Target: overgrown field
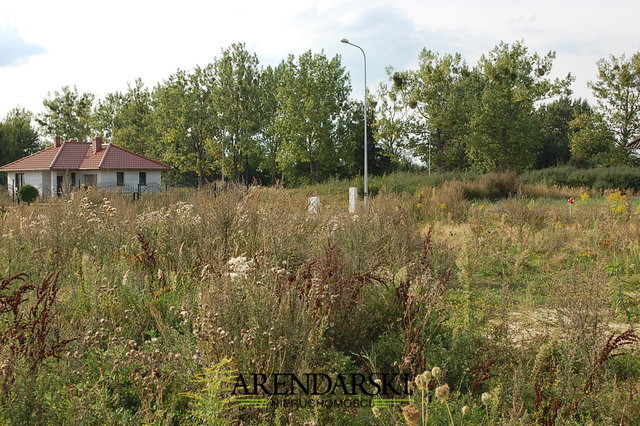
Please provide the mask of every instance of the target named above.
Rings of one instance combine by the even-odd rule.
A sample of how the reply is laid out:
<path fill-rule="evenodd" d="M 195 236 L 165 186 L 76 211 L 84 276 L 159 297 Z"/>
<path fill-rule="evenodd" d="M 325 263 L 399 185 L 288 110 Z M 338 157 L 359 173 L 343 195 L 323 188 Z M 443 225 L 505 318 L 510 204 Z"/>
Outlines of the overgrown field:
<path fill-rule="evenodd" d="M 640 356 L 636 333 L 640 312 L 640 216 L 637 198 L 613 190 L 601 192 L 541 186 L 513 186 L 512 178 L 491 176 L 464 182 L 456 181 L 399 195 L 381 188 L 367 211 L 348 214 L 346 193 L 325 196 L 320 214 L 308 214 L 304 191 L 269 188 L 229 191 L 214 198 L 208 191 L 185 190 L 144 197 L 134 204 L 129 197 L 89 193 L 44 204 L 11 206 L 0 219 L 0 424 L 227 424 L 427 424 L 479 424 L 634 424 L 640 411 Z M 237 373 L 276 373 L 408 373 L 414 381 L 410 403 L 372 408 L 299 407 L 257 408 L 230 394 Z M 576 198 L 570 210 L 567 198 Z"/>

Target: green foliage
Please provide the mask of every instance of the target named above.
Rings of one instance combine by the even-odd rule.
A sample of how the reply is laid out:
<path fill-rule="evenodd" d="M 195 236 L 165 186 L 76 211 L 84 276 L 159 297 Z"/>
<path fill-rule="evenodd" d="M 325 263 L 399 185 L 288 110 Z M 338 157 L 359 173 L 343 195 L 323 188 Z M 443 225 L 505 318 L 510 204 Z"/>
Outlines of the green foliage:
<path fill-rule="evenodd" d="M 282 168 L 296 175 L 296 165 L 302 164 L 306 167 L 309 177 L 314 184 L 337 170 L 339 163 L 335 160 L 341 157 L 341 141 L 337 140 L 337 120 L 346 104 L 350 89 L 348 75 L 342 66 L 338 55 L 330 60 L 322 53 L 318 55 L 308 51 L 296 58 L 292 54 L 280 66 L 280 79 L 276 94 L 280 109 L 274 123 L 275 131 L 284 143 L 278 153 L 278 161 Z"/>
<path fill-rule="evenodd" d="M 20 200 L 29 204 L 36 200 L 39 194 L 37 188 L 31 185 L 22 185 L 18 190 L 17 194 Z"/>
<path fill-rule="evenodd" d="M 571 155 L 571 164 L 582 167 L 610 166 L 615 160 L 614 154 L 615 139 L 601 116 L 597 114 L 581 114 L 571 121 L 570 147 Z"/>
<path fill-rule="evenodd" d="M 480 100 L 472 115 L 468 140 L 468 145 L 474 168 L 484 171 L 501 170 L 509 169 L 519 171 L 532 168 L 541 148 L 541 139 L 534 113 L 534 106 L 536 102 L 556 95 L 567 94 L 572 79 L 570 75 L 563 79 L 550 80 L 548 76 L 556 53 L 550 52 L 542 58 L 536 53 L 530 54 L 522 42 L 517 42 L 512 45 L 502 43 L 497 46 L 487 55 L 481 57 L 478 68 L 482 75 L 482 86 Z"/>
<path fill-rule="evenodd" d="M 550 168 L 534 171 L 528 171 L 519 175 L 520 182 L 531 184 L 542 183 L 548 185 L 553 185 L 575 187 L 589 187 L 597 190 L 612 189 L 631 189 L 636 191 L 640 190 L 640 170 L 636 167 L 614 167 L 586 169 L 580 169 L 568 166 Z"/>
<path fill-rule="evenodd" d="M 223 50 L 221 58 L 217 59 L 214 63 L 215 84 L 213 86 L 212 101 L 215 105 L 216 113 L 216 124 L 218 128 L 219 136 L 217 140 L 220 146 L 224 166 L 226 157 L 230 155 L 231 167 L 227 170 L 223 170 L 223 174 L 239 181 L 241 172 L 245 171 L 245 183 L 249 184 L 249 157 L 258 154 L 257 136 L 264 119 L 262 99 L 263 95 L 258 66 L 259 62 L 257 56 L 248 52 L 243 44 L 235 43 L 228 49 Z"/>
<path fill-rule="evenodd" d="M 33 117 L 31 113 L 21 108 L 13 108 L 0 123 L 0 165 L 4 165 L 31 154 L 40 148 L 38 134 L 31 124 Z M 5 179 L 0 181 L 6 183 Z M 4 173 L 0 178 L 4 178 Z"/>
<path fill-rule="evenodd" d="M 70 139 L 76 139 L 82 141 L 88 140 L 91 135 L 92 125 L 92 110 L 94 99 L 94 95 L 90 93 L 79 93 L 76 87 L 64 86 L 60 92 L 56 91 L 42 102 L 46 111 L 37 116 L 36 121 L 41 126 L 42 132 L 45 136 L 50 137 L 61 136 L 63 140 Z"/>
<path fill-rule="evenodd" d="M 137 79 L 133 85 L 129 83 L 127 91 L 123 93 L 117 92 L 107 94 L 104 99 L 99 101 L 93 115 L 94 126 L 98 129 L 104 138 L 132 151 L 148 156 L 159 158 L 162 151 L 157 147 L 157 138 L 152 101 L 152 93 L 144 84 L 141 79 Z"/>
<path fill-rule="evenodd" d="M 597 101 L 598 109 L 603 115 L 611 131 L 615 134 L 618 145 L 624 146 L 633 138 L 640 135 L 640 52 L 636 52 L 628 60 L 624 54 L 619 57 L 610 55 L 608 59 L 601 59 L 597 62 L 598 70 L 598 80 L 589 84 Z"/>
<path fill-rule="evenodd" d="M 571 155 L 570 146 L 570 135 L 571 127 L 570 123 L 580 114 L 591 114 L 591 108 L 586 100 L 579 99 L 574 101 L 568 97 L 564 96 L 552 102 L 542 105 L 537 109 L 536 114 L 542 135 L 542 147 L 536 163 L 536 169 L 564 165 L 569 161 Z"/>
<path fill-rule="evenodd" d="M 193 72 L 179 71 L 172 75 L 163 83 L 154 89 L 153 98 L 155 125 L 160 137 L 160 143 L 158 149 L 162 156 L 162 160 L 174 166 L 179 172 L 186 173 L 197 173 L 199 186 L 204 184 L 206 176 L 210 175 L 215 169 L 220 169 L 215 165 L 221 159 L 212 149 L 218 133 L 218 129 L 215 122 L 210 118 L 216 115 L 215 105 L 213 101 L 213 86 L 215 80 L 213 66 L 209 65 L 203 68 L 197 66 Z"/>
<path fill-rule="evenodd" d="M 230 412 L 234 407 L 229 405 L 241 399 L 237 396 L 232 398 L 228 395 L 234 384 L 234 373 L 231 367 L 231 359 L 224 358 L 218 362 L 204 368 L 204 372 L 196 377 L 195 382 L 199 384 L 199 389 L 195 392 L 186 393 L 185 395 L 190 398 L 195 400 L 193 415 L 197 420 L 203 422 L 208 425 L 224 425 L 234 423 L 230 416 Z"/>

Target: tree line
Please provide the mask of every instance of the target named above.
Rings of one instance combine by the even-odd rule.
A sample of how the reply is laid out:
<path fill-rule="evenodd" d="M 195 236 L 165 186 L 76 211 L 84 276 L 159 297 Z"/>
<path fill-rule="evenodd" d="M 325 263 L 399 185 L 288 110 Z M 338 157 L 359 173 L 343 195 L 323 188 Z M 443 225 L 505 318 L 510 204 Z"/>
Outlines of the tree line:
<path fill-rule="evenodd" d="M 68 86 L 49 94 L 43 102 L 44 111 L 36 116 L 17 107 L 0 122 L 0 165 L 40 149 L 40 143 L 57 135 L 67 139 L 87 140 L 95 135 L 126 148 L 172 165 L 174 182 L 202 184 L 215 179 L 268 183 L 280 181 L 290 185 L 319 182 L 330 177 L 350 177 L 363 173 L 363 104 L 351 98 L 350 78 L 338 55 L 330 59 L 322 52 L 288 56 L 277 67 L 261 66 L 256 54 L 248 52 L 244 44 L 238 42 L 225 49 L 212 63 L 188 71 L 179 70 L 151 89 L 140 78 L 127 86 L 126 91 L 109 93 L 101 99 Z M 640 53 L 598 60 L 596 81 L 590 83 L 596 105 L 571 97 L 572 76 L 550 78 L 555 53 L 531 54 L 523 42 L 500 43 L 470 67 L 459 54 L 441 54 L 425 49 L 419 55 L 419 64 L 416 70 L 387 70 L 389 79 L 368 95 L 369 173 L 378 174 L 429 164 L 434 170 L 519 171 L 569 163 L 581 167 L 633 164 L 635 160 L 623 146 L 640 134 Z"/>

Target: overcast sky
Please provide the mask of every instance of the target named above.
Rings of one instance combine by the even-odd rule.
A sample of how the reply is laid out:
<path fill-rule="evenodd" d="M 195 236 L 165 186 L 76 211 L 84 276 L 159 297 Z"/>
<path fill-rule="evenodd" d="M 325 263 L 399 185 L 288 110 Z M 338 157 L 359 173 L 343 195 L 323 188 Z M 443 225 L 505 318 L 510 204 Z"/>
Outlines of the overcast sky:
<path fill-rule="evenodd" d="M 407 0 L 374 0 L 362 1 L 340 0 L 276 0 L 176 1 L 116 0 L 95 2 L 87 0 L 3 0 L 0 10 L 0 118 L 17 105 L 37 113 L 42 111 L 42 100 L 65 85 L 77 86 L 78 90 L 92 92 L 101 97 L 108 92 L 126 90 L 127 84 L 139 77 L 151 87 L 179 69 L 190 69 L 210 62 L 234 42 L 245 42 L 248 50 L 257 54 L 262 65 L 276 65 L 290 53 L 297 55 L 307 50 L 333 55 L 339 54 L 352 77 L 354 96 L 360 97 L 363 90 L 363 65 L 360 51 L 339 41 L 345 37 L 365 50 L 368 62 L 367 73 L 369 89 L 385 79 L 385 66 L 390 65 L 397 69 L 415 68 L 420 49 L 426 48 L 442 53 L 460 52 L 469 64 L 474 65 L 482 53 L 486 53 L 501 41 L 523 40 L 530 50 L 543 54 L 553 49 L 557 54 L 553 74 L 561 77 L 571 72 L 576 78 L 573 88 L 575 96 L 590 97 L 587 82 L 596 79 L 596 61 L 611 54 L 628 56 L 640 50 L 640 32 L 638 28 L 640 0 L 531 1 L 511 0 L 477 1 L 467 0 L 429 1 Z"/>

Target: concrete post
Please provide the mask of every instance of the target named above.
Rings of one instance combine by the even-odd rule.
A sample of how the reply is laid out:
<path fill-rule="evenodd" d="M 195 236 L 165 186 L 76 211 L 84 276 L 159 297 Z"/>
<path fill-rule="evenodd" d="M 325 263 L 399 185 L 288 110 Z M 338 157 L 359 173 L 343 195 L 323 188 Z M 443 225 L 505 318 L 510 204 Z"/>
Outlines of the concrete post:
<path fill-rule="evenodd" d="M 311 213 L 318 214 L 320 211 L 320 198 L 318 197 L 309 197 L 308 200 L 308 212 Z"/>
<path fill-rule="evenodd" d="M 358 191 L 357 187 L 350 187 L 349 190 L 349 213 L 355 213 L 357 204 L 358 196 Z"/>

